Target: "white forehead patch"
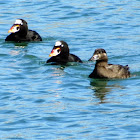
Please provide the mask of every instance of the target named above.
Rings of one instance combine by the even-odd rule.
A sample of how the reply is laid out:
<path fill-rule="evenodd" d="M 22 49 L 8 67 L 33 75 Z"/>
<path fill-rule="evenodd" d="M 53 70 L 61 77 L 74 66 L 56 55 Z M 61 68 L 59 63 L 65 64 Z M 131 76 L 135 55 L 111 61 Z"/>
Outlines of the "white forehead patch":
<path fill-rule="evenodd" d="M 14 24 L 16 24 L 23 25 L 23 24 L 22 20 L 18 19 L 17 19 Z"/>
<path fill-rule="evenodd" d="M 55 44 L 55 46 L 61 46 L 63 44 L 59 41 L 58 40 Z"/>

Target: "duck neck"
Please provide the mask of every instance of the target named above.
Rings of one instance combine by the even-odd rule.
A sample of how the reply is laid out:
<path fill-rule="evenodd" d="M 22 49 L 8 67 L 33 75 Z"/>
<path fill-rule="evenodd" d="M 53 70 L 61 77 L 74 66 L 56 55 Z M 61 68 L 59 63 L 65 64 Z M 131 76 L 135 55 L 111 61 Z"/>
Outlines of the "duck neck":
<path fill-rule="evenodd" d="M 68 59 L 69 55 L 69 52 L 65 51 L 67 52 L 62 52 L 64 53 L 60 54 L 61 58 L 66 59 Z"/>
<path fill-rule="evenodd" d="M 103 66 L 107 65 L 108 61 L 108 59 L 104 59 L 106 60 L 97 60 L 95 66 Z"/>
<path fill-rule="evenodd" d="M 28 31 L 28 26 L 25 25 L 24 27 L 23 25 L 18 33 L 20 37 L 21 36 L 22 38 L 22 36 L 26 36 Z"/>

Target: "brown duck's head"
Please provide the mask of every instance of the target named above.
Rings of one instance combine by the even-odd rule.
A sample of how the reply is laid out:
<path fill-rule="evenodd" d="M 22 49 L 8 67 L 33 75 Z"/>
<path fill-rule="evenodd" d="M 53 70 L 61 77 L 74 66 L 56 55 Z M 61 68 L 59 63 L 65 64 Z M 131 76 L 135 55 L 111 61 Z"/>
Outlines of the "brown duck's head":
<path fill-rule="evenodd" d="M 98 49 L 96 49 L 93 55 L 89 60 L 90 61 L 97 61 L 101 60 L 106 61 L 108 60 L 106 51 L 104 49 L 100 48 Z"/>

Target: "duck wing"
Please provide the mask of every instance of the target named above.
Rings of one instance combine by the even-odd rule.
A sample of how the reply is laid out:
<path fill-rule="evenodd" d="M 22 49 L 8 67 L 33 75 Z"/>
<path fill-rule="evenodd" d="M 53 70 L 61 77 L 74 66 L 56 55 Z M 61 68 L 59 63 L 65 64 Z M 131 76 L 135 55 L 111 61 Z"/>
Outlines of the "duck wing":
<path fill-rule="evenodd" d="M 77 56 L 73 54 L 69 54 L 68 61 L 69 62 L 78 62 L 82 63 L 82 60 Z"/>
<path fill-rule="evenodd" d="M 126 78 L 130 77 L 130 74 L 128 65 L 125 66 L 119 65 L 108 64 L 106 67 L 107 70 L 113 78 Z"/>

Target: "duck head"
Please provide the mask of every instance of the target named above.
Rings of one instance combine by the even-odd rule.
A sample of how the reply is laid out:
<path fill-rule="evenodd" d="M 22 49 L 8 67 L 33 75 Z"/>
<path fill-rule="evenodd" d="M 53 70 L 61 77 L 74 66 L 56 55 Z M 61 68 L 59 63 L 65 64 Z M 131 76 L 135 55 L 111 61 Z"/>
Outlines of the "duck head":
<path fill-rule="evenodd" d="M 20 33 L 22 35 L 27 34 L 28 28 L 27 22 L 25 20 L 21 19 L 17 19 L 13 25 L 8 32 L 9 33 Z"/>
<path fill-rule="evenodd" d="M 107 61 L 108 59 L 106 51 L 104 49 L 100 48 L 101 49 L 96 49 L 93 55 L 89 60 L 90 61 Z"/>
<path fill-rule="evenodd" d="M 68 56 L 69 54 L 69 49 L 68 44 L 64 41 L 57 41 L 54 46 L 49 56 L 51 57 L 56 56 Z"/>

